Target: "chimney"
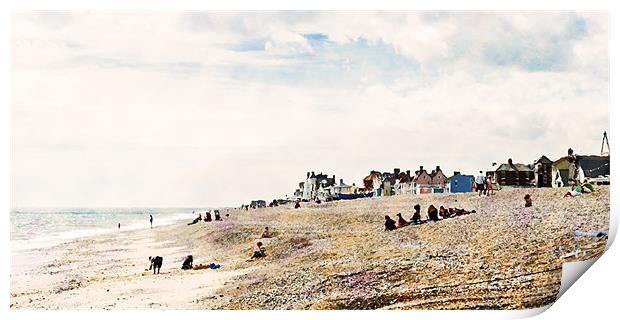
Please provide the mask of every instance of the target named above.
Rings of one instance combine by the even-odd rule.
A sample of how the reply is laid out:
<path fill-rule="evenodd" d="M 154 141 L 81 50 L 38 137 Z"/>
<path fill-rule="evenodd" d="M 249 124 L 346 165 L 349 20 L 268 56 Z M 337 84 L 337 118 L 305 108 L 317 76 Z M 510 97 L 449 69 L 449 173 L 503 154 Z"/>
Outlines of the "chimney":
<path fill-rule="evenodd" d="M 438 172 L 441 171 L 439 164 L 437 167 L 436 165 L 436 170 L 434 171 Z"/>
<path fill-rule="evenodd" d="M 458 171 L 454 171 L 454 176 L 460 175 L 460 172 Z"/>
<path fill-rule="evenodd" d="M 307 172 L 307 179 L 310 178 L 310 172 Z"/>
<path fill-rule="evenodd" d="M 423 166 L 420 166 L 419 172 L 420 170 L 420 172 L 423 171 Z"/>
<path fill-rule="evenodd" d="M 513 162 L 511 158 L 508 159 L 508 164 L 511 165 L 513 165 Z"/>
<path fill-rule="evenodd" d="M 335 175 L 333 175 L 332 178 L 335 183 L 336 179 L 335 181 Z"/>
<path fill-rule="evenodd" d="M 312 173 L 311 176 L 314 177 L 315 176 L 315 172 L 314 171 L 310 172 Z"/>
<path fill-rule="evenodd" d="M 406 173 L 409 178 L 411 176 L 410 171 L 411 170 L 407 170 Z"/>
<path fill-rule="evenodd" d="M 343 181 L 343 179 L 340 179 L 340 184 L 344 184 Z"/>
<path fill-rule="evenodd" d="M 400 173 L 400 169 L 398 168 L 394 168 L 394 174 L 397 175 Z"/>

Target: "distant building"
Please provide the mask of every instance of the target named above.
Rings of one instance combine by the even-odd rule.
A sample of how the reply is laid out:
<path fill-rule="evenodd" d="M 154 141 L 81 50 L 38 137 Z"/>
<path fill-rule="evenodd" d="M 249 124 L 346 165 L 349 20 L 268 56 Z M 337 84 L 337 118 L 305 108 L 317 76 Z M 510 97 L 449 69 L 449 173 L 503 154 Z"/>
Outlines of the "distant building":
<path fill-rule="evenodd" d="M 313 172 L 308 172 L 306 180 L 301 188 L 301 199 L 310 201 L 317 199 L 320 192 L 321 197 L 325 197 L 326 192 L 328 192 L 326 188 L 333 186 L 335 183 L 335 174 L 330 179 L 326 174 L 320 173 L 318 175 Z"/>
<path fill-rule="evenodd" d="M 494 172 L 495 177 L 495 181 L 502 186 L 531 186 L 532 182 L 534 178 L 534 171 L 529 167 L 523 164 L 517 163 L 513 163 L 512 159 L 508 159 L 508 163 L 501 164 Z"/>
<path fill-rule="evenodd" d="M 373 192 L 373 196 L 381 196 L 382 190 L 382 176 L 380 172 L 372 170 L 368 176 L 366 176 L 363 180 L 365 189 L 369 192 Z"/>
<path fill-rule="evenodd" d="M 475 178 L 473 175 L 462 175 L 459 171 L 455 171 L 453 176 L 448 178 L 449 183 L 448 192 L 453 193 L 457 193 L 472 192 L 474 184 Z"/>
<path fill-rule="evenodd" d="M 445 192 L 447 189 L 447 177 L 443 173 L 439 166 L 429 174 L 421 165 L 419 170 L 415 172 L 414 185 L 414 193 L 418 194 L 441 193 Z"/>
<path fill-rule="evenodd" d="M 252 200 L 249 206 L 249 207 L 255 209 L 260 208 L 264 208 L 268 205 L 266 205 L 266 201 L 262 200 Z"/>

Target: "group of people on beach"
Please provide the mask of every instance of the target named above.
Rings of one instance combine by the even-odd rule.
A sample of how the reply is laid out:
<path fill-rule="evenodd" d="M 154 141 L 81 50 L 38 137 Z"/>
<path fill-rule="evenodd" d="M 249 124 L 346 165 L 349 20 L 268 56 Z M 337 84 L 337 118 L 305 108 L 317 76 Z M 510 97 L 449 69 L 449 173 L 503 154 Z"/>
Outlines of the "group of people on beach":
<path fill-rule="evenodd" d="M 188 223 L 188 225 L 196 224 L 197 223 L 204 220 L 204 222 L 212 222 L 214 218 L 216 222 L 217 221 L 222 221 L 221 214 L 220 216 L 220 211 L 216 209 L 217 210 L 213 210 L 213 218 L 211 212 L 212 211 L 206 211 L 203 218 L 202 214 L 200 212 L 198 215 L 191 223 Z"/>
<path fill-rule="evenodd" d="M 478 190 L 479 196 L 485 195 L 486 196 L 490 196 L 494 194 L 493 189 L 493 183 L 492 178 L 490 175 L 485 177 L 485 176 L 482 171 L 479 171 L 479 176 L 478 174 L 475 178 L 476 190 L 477 192 Z"/>
<path fill-rule="evenodd" d="M 414 211 L 410 220 L 408 221 L 403 218 L 401 213 L 397 213 L 397 221 L 393 220 L 389 215 L 385 215 L 385 230 L 388 231 L 395 230 L 406 226 L 422 224 L 429 222 L 435 222 L 465 215 L 477 212 L 474 210 L 470 211 L 460 208 L 446 208 L 442 206 L 438 209 L 432 204 L 427 208 L 427 220 L 421 220 L 421 208 L 419 204 L 414 205 Z"/>
<path fill-rule="evenodd" d="M 567 159 L 569 163 L 568 172 L 568 181 L 570 185 L 570 190 L 566 192 L 563 196 L 564 198 L 569 197 L 574 197 L 582 195 L 584 193 L 590 193 L 594 192 L 594 187 L 592 183 L 586 178 L 578 157 L 574 152 L 572 148 L 569 148 L 567 152 Z"/>

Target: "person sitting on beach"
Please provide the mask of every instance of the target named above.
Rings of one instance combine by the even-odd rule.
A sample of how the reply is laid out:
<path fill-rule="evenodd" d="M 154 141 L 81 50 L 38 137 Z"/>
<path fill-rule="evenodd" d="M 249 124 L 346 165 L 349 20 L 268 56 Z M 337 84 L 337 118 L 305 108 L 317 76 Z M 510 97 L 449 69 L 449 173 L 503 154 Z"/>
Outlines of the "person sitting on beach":
<path fill-rule="evenodd" d="M 582 192 L 582 187 L 573 179 L 571 179 L 570 182 L 572 185 L 571 190 L 567 191 L 567 193 L 562 197 L 573 197 L 580 196 Z"/>
<path fill-rule="evenodd" d="M 251 259 L 259 258 L 267 256 L 266 255 L 266 248 L 264 247 L 262 242 L 258 242 L 257 244 L 258 250 L 255 250 L 252 255 Z"/>
<path fill-rule="evenodd" d="M 154 275 L 157 269 L 157 274 L 159 274 L 161 268 L 163 263 L 163 257 L 157 256 L 153 257 L 149 256 L 150 265 L 149 270 L 153 269 L 153 273 Z"/>
<path fill-rule="evenodd" d="M 205 214 L 205 222 L 210 222 L 212 221 L 212 217 L 210 211 L 207 211 Z"/>
<path fill-rule="evenodd" d="M 472 213 L 476 213 L 476 210 L 468 211 L 464 209 L 460 208 L 449 208 L 448 210 L 450 218 L 451 217 L 456 217 L 466 215 Z"/>
<path fill-rule="evenodd" d="M 584 183 L 581 184 L 582 188 L 582 192 L 585 193 L 590 193 L 594 191 L 594 187 L 593 187 L 592 183 L 589 182 L 588 179 L 584 179 Z"/>
<path fill-rule="evenodd" d="M 219 210 L 214 210 L 214 215 L 215 221 L 220 221 L 222 220 L 220 214 Z"/>
<path fill-rule="evenodd" d="M 530 195 L 531 194 L 526 194 L 524 198 L 525 202 L 525 207 L 531 207 L 532 205 L 532 199 Z"/>
<path fill-rule="evenodd" d="M 427 211 L 428 216 L 429 220 L 433 221 L 437 221 L 439 220 L 438 215 L 438 211 L 436 207 L 433 206 L 435 205 L 430 205 Z"/>
<path fill-rule="evenodd" d="M 396 222 L 387 215 L 385 217 L 385 231 L 397 230 L 396 229 Z"/>
<path fill-rule="evenodd" d="M 418 224 L 422 223 L 421 218 L 421 208 L 419 204 L 416 204 L 414 207 L 414 212 L 412 218 L 410 219 L 412 224 Z"/>
<path fill-rule="evenodd" d="M 183 270 L 192 269 L 193 267 L 193 256 L 191 255 L 189 255 L 185 257 L 183 262 L 182 267 Z"/>
<path fill-rule="evenodd" d="M 439 211 L 439 215 L 442 219 L 446 219 L 450 217 L 450 215 L 449 211 L 442 206 L 440 206 Z"/>
<path fill-rule="evenodd" d="M 199 223 L 197 222 L 202 220 L 201 217 L 199 217 L 195 218 L 191 223 L 188 223 L 188 225 L 192 225 L 197 223 Z"/>
<path fill-rule="evenodd" d="M 262 234 L 261 237 L 262 238 L 270 238 L 271 236 L 270 232 L 268 227 L 265 227 L 265 229 Z"/>
<path fill-rule="evenodd" d="M 398 220 L 396 223 L 396 228 L 401 228 L 409 225 L 409 223 L 402 217 L 401 213 L 399 213 L 397 214 Z"/>
<path fill-rule="evenodd" d="M 300 201 L 298 200 L 296 200 L 294 208 L 297 209 L 301 207 L 300 205 Z"/>

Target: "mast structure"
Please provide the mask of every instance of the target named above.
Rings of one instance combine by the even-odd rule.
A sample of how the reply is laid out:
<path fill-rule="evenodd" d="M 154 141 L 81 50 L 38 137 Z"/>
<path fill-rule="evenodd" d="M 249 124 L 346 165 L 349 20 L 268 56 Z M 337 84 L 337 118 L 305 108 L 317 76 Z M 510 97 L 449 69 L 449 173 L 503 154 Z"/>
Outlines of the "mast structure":
<path fill-rule="evenodd" d="M 605 155 L 604 150 L 603 152 L 605 144 L 607 145 L 607 150 L 608 148 L 607 154 L 609 154 L 610 153 L 609 142 L 606 131 L 604 131 L 602 140 L 601 151 L 601 155 Z"/>

